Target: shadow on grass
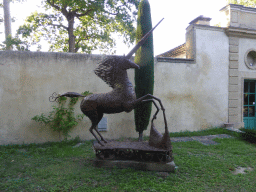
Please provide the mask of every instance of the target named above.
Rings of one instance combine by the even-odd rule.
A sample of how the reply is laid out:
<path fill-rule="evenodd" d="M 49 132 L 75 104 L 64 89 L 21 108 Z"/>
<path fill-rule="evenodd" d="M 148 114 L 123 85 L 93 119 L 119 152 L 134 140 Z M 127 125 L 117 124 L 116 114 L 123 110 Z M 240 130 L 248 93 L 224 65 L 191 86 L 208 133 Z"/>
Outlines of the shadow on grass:
<path fill-rule="evenodd" d="M 256 144 L 256 130 L 245 128 L 240 128 L 240 131 L 242 131 L 238 136 L 240 139 L 245 140 L 251 143 Z"/>

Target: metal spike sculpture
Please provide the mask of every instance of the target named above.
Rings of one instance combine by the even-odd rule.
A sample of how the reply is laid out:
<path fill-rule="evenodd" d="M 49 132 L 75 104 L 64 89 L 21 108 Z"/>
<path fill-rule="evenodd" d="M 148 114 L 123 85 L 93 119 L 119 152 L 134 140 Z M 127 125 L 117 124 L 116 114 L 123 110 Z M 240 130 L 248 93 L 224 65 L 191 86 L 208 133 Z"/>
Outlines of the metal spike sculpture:
<path fill-rule="evenodd" d="M 124 112 L 131 112 L 139 103 L 146 102 L 153 102 L 157 109 L 157 110 L 153 117 L 152 122 L 153 127 L 153 121 L 156 117 L 159 110 L 154 100 L 157 100 L 160 104 L 162 112 L 163 111 L 165 126 L 165 131 L 167 134 L 168 130 L 165 114 L 165 110 L 160 99 L 152 95 L 148 94 L 140 98 L 136 99 L 134 88 L 128 77 L 127 73 L 127 69 L 134 68 L 139 70 L 139 66 L 130 60 L 131 57 L 139 48 L 146 40 L 152 32 L 160 23 L 163 19 L 156 25 L 156 26 L 143 37 L 127 56 L 113 56 L 103 61 L 95 70 L 95 74 L 108 84 L 113 90 L 107 93 L 94 94 L 86 96 L 81 95 L 78 93 L 72 92 L 68 92 L 61 95 L 59 97 L 66 96 L 67 97 L 85 97 L 82 101 L 80 105 L 81 111 L 91 120 L 92 124 L 89 130 L 101 146 L 105 145 L 102 142 L 108 143 L 107 142 L 100 133 L 97 129 L 98 124 L 102 118 L 104 113 L 109 114 Z M 152 135 L 158 135 L 157 139 L 151 139 L 150 145 L 157 147 L 164 148 L 168 148 L 163 143 L 166 138 L 160 136 L 156 129 L 153 129 Z M 101 142 L 94 132 L 95 130 L 101 140 Z M 58 98 L 58 97 L 55 97 L 55 101 Z"/>

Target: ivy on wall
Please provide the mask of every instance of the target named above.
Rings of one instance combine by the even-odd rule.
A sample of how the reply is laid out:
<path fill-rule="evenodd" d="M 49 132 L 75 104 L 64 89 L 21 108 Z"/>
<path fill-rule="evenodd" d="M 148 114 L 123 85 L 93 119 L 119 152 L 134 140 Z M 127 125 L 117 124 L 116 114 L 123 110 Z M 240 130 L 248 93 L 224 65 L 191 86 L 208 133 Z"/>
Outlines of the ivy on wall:
<path fill-rule="evenodd" d="M 63 97 L 59 97 L 58 100 L 58 105 L 56 106 L 52 106 L 52 112 L 51 110 L 47 116 L 43 113 L 40 115 L 36 115 L 31 119 L 42 124 L 59 133 L 59 137 L 61 141 L 61 135 L 63 135 L 65 139 L 65 140 L 69 137 L 70 137 L 69 133 L 73 127 L 74 128 L 78 123 L 78 122 L 82 120 L 84 116 L 84 114 L 79 114 L 75 116 L 74 111 L 74 105 L 78 102 L 79 98 L 81 101 L 81 97 L 71 98 Z M 86 96 L 91 94 L 93 94 L 88 91 L 85 91 L 82 95 Z"/>

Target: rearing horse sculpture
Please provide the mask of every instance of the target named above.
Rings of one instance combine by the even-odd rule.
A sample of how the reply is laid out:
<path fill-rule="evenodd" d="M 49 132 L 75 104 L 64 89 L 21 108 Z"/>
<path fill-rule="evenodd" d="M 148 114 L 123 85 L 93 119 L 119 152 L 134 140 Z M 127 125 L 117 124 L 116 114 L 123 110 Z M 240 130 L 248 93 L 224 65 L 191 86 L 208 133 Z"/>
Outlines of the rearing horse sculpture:
<path fill-rule="evenodd" d="M 164 114 L 165 128 L 168 131 L 164 109 L 161 100 L 149 94 L 137 99 L 135 93 L 134 88 L 127 75 L 127 70 L 132 68 L 139 69 L 139 66 L 130 60 L 131 57 L 144 42 L 147 38 L 157 26 L 163 19 L 154 27 L 154 28 L 145 35 L 142 39 L 132 50 L 127 56 L 113 56 L 108 58 L 99 65 L 95 70 L 95 74 L 107 83 L 113 90 L 107 93 L 94 94 L 86 96 L 82 101 L 80 105 L 81 111 L 91 120 L 92 124 L 89 130 L 100 144 L 103 145 L 102 141 L 106 143 L 107 142 L 100 133 L 97 129 L 98 124 L 102 118 L 104 113 L 109 114 L 124 112 L 131 112 L 139 103 L 144 102 L 153 102 L 157 109 L 157 110 L 153 117 L 152 123 L 156 116 L 159 110 L 154 100 L 157 100 L 160 104 Z M 69 97 L 85 97 L 77 93 L 72 92 L 68 92 L 58 96 L 60 97 L 64 96 Z M 94 129 L 100 137 L 101 141 L 98 138 L 94 132 Z"/>

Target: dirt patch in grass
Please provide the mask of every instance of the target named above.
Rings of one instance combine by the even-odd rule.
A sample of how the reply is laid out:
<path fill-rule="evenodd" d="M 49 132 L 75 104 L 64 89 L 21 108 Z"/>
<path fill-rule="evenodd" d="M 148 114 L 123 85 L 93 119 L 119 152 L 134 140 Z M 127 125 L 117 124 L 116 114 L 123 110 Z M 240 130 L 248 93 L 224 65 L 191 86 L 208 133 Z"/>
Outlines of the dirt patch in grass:
<path fill-rule="evenodd" d="M 241 174 L 245 174 L 251 171 L 253 171 L 253 168 L 249 167 L 239 167 L 235 168 L 235 169 L 232 173 L 235 175 Z"/>

